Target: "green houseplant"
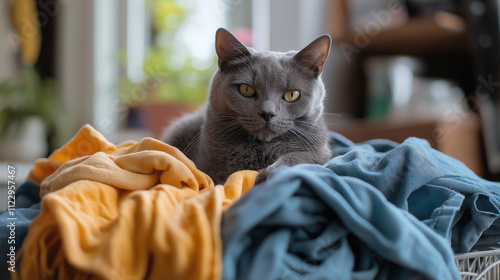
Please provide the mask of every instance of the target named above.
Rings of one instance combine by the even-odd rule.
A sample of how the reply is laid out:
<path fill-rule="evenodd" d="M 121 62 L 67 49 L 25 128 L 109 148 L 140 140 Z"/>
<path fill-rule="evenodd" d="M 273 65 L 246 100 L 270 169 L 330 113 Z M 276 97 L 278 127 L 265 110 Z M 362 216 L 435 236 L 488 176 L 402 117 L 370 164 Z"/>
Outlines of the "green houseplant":
<path fill-rule="evenodd" d="M 150 129 L 154 136 L 158 137 L 165 126 L 180 115 L 193 110 L 206 100 L 209 81 L 215 69 L 216 61 L 215 55 L 211 55 L 208 59 L 203 59 L 192 53 L 196 38 L 186 38 L 187 31 L 190 23 L 189 19 L 193 8 L 182 6 L 175 0 L 148 0 L 147 2 L 153 14 L 152 21 L 152 45 L 144 59 L 143 66 L 144 80 L 134 82 L 129 79 L 124 79 L 121 84 L 121 100 L 128 108 L 130 112 L 139 115 L 144 126 Z M 127 61 L 123 59 L 124 65 Z"/>
<path fill-rule="evenodd" d="M 40 157 L 46 156 L 49 151 L 62 143 L 68 122 L 68 118 L 64 113 L 62 104 L 57 94 L 55 81 L 48 79 L 42 80 L 34 68 L 35 67 L 24 65 L 18 76 L 10 80 L 0 82 L 0 150 L 2 159 L 9 160 L 30 161 Z"/>

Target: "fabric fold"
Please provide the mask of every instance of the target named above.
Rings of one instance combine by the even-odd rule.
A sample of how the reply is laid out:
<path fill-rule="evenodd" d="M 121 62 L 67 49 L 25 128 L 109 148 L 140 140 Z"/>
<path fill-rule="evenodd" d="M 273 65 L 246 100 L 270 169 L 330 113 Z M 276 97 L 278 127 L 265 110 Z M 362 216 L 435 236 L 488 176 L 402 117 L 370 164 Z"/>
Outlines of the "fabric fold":
<path fill-rule="evenodd" d="M 89 126 L 84 126 L 70 142 L 46 159 L 37 161 L 29 178 L 41 181 L 40 194 L 42 198 L 40 214 L 33 220 L 20 252 L 20 273 L 14 276 L 23 279 L 54 279 L 218 279 L 221 273 L 222 253 L 220 234 L 220 225 L 223 212 L 243 194 L 252 188 L 257 172 L 251 171 L 241 171 L 230 176 L 225 185 L 215 185 L 207 175 L 196 169 L 195 165 L 178 150 L 154 139 L 146 138 L 139 142 L 130 142 L 114 146 Z"/>
<path fill-rule="evenodd" d="M 223 218 L 222 234 L 224 245 L 224 266 L 223 279 L 321 279 L 325 278 L 338 279 L 411 279 L 406 277 L 421 275 L 431 279 L 459 279 L 458 271 L 455 265 L 452 251 L 448 241 L 411 215 L 389 203 L 379 191 L 369 184 L 357 178 L 339 175 L 326 168 L 314 165 L 301 165 L 290 168 L 282 167 L 272 173 L 272 178 L 263 184 L 255 187 L 226 212 Z"/>
<path fill-rule="evenodd" d="M 25 218 L 21 228 L 24 233 L 33 218 L 20 253 L 20 273 L 14 276 L 21 279 L 143 279 L 304 279 L 410 279 L 415 276 L 424 276 L 431 279 L 457 279 L 457 269 L 453 260 L 453 252 L 467 252 L 476 244 L 498 243 L 500 239 L 500 184 L 479 178 L 461 163 L 435 150 L 425 140 L 410 138 L 400 145 L 383 139 L 356 144 L 332 132 L 334 158 L 322 167 L 317 165 L 303 165 L 279 168 L 272 172 L 270 180 L 253 188 L 256 172 L 244 171 L 231 175 L 223 186 L 217 185 L 177 149 L 150 138 L 113 145 L 87 124 L 70 141 L 47 158 L 38 160 L 28 179 L 34 181 L 32 191 L 37 192 L 40 184 L 41 209 L 37 218 L 40 203 L 32 209 L 19 209 L 20 219 Z"/>
<path fill-rule="evenodd" d="M 486 180 L 479 177 L 461 162 L 442 153 L 432 148 L 426 140 L 415 138 L 409 138 L 400 144 L 384 140 L 373 140 L 360 144 L 355 144 L 335 133 L 331 133 L 332 139 L 339 139 L 333 147 L 334 151 L 338 156 L 332 159 L 325 166 L 339 175 L 356 177 L 368 183 L 378 189 L 387 197 L 388 201 L 400 208 L 407 210 L 430 226 L 437 232 L 448 238 L 455 253 L 469 252 L 476 243 L 484 243 L 479 238 L 486 237 L 484 242 L 498 243 L 500 239 L 500 223 L 498 219 L 500 206 L 500 183 Z"/>

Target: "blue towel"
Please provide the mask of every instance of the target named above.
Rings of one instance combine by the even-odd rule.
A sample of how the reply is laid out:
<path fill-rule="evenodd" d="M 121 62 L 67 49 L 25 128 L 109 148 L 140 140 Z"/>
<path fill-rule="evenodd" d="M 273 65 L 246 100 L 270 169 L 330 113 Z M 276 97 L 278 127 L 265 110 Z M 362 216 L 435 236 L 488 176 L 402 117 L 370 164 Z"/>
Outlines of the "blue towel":
<path fill-rule="evenodd" d="M 491 243 L 498 243 L 500 239 L 500 222 L 498 218 L 500 214 L 500 183 L 488 181 L 479 177 L 461 162 L 442 153 L 430 147 L 427 141 L 415 138 L 409 138 L 400 145 L 386 140 L 374 140 L 357 145 L 337 134 L 332 133 L 332 138 L 336 141 L 333 150 L 338 156 L 332 159 L 325 166 L 339 175 L 356 177 L 379 189 L 387 198 L 391 202 L 398 207 L 407 210 L 438 233 L 451 241 L 452 247 L 456 253 L 468 252 L 475 245 Z"/>
<path fill-rule="evenodd" d="M 0 215 L 0 263 L 2 264 L 0 268 L 0 279 L 10 279 L 10 275 L 8 270 L 10 258 L 13 255 L 10 249 L 12 245 L 16 253 L 21 247 L 23 241 L 28 232 L 29 227 L 33 219 L 39 214 L 40 208 L 39 186 L 31 181 L 26 181 L 17 189 L 15 198 L 16 204 L 15 210 L 6 212 Z M 16 272 L 19 265 L 16 262 Z"/>
<path fill-rule="evenodd" d="M 426 225 L 407 212 L 388 202 L 382 193 L 366 182 L 357 178 L 335 174 L 332 170 L 316 165 L 300 165 L 291 168 L 282 167 L 273 172 L 270 179 L 261 185 L 255 187 L 226 212 L 223 218 L 222 230 L 223 248 L 223 279 L 411 279 L 420 275 L 433 279 L 460 279 L 449 242 Z"/>
<path fill-rule="evenodd" d="M 420 275 L 433 279 L 459 279 L 452 252 L 468 252 L 474 245 L 486 243 L 498 243 L 500 239 L 500 184 L 485 180 L 477 176 L 462 163 L 431 148 L 426 140 L 411 138 L 400 144 L 385 140 L 374 140 L 359 144 L 355 144 L 337 133 L 330 133 L 333 140 L 332 148 L 337 156 L 322 167 L 311 165 L 301 165 L 291 168 L 279 168 L 272 173 L 270 179 L 252 190 L 229 210 L 223 217 L 222 231 L 224 254 L 224 279 L 275 279 L 296 278 L 319 279 L 323 278 L 340 279 L 407 279 Z"/>

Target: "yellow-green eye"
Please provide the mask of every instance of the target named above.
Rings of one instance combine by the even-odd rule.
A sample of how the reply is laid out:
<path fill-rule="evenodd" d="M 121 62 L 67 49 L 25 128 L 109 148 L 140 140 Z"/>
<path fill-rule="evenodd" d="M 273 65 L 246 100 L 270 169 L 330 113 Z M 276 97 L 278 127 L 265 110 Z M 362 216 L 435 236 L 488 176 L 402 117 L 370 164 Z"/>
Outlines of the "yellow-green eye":
<path fill-rule="evenodd" d="M 254 96 L 255 95 L 255 91 L 253 87 L 247 84 L 242 84 L 239 86 L 239 90 L 242 95 L 248 97 Z"/>
<path fill-rule="evenodd" d="M 283 97 L 285 101 L 289 102 L 293 102 L 297 100 L 300 96 L 300 91 L 295 90 L 291 90 L 284 93 Z"/>

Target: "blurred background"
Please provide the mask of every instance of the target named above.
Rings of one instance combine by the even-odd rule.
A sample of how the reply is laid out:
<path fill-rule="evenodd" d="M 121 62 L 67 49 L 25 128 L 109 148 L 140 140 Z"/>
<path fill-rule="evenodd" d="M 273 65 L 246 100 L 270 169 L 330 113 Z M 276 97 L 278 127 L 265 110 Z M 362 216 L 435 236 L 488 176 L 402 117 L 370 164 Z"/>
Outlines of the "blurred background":
<path fill-rule="evenodd" d="M 29 170 L 35 159 L 46 156 L 69 140 L 83 124 L 89 123 L 114 143 L 132 139 L 138 140 L 146 136 L 158 137 L 164 127 L 177 117 L 198 107 L 206 98 L 209 81 L 216 68 L 214 43 L 215 31 L 220 27 L 226 27 L 244 43 L 259 50 L 287 51 L 300 49 L 322 34 L 330 34 L 334 42 L 322 76 L 327 88 L 326 110 L 329 127 L 356 142 L 377 138 L 385 138 L 400 142 L 411 136 L 425 138 L 437 149 L 461 160 L 484 178 L 495 179 L 500 175 L 500 120 L 499 116 L 500 56 L 499 1 L 480 0 L 216 0 L 8 0 L 0 2 L 0 150 L 0 171 L 9 163 L 16 163 L 20 170 Z"/>

